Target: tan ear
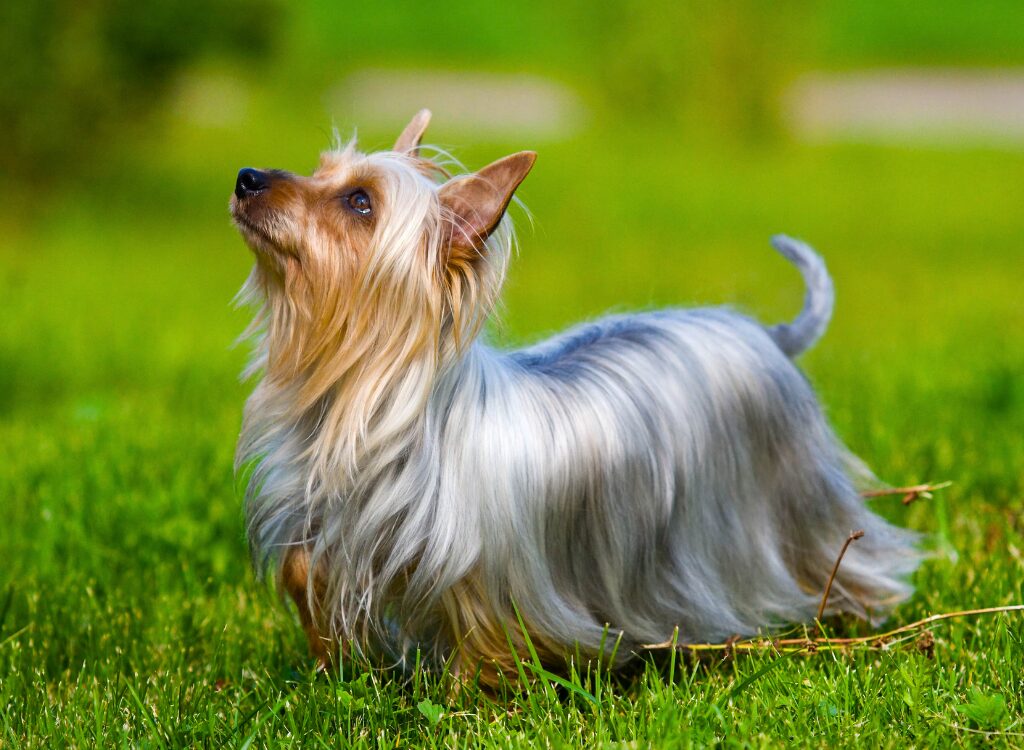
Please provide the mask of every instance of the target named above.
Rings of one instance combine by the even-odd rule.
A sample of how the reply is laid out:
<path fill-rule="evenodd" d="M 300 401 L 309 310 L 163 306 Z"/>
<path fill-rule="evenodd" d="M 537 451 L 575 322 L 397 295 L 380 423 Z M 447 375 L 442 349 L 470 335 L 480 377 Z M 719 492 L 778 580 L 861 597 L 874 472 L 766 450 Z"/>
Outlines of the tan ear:
<path fill-rule="evenodd" d="M 536 160 L 536 152 L 524 151 L 503 158 L 485 167 L 476 173 L 452 179 L 440 188 L 439 195 L 442 205 L 449 211 L 453 221 L 451 244 L 452 249 L 479 250 L 501 220 L 517 188 L 526 177 Z"/>
<path fill-rule="evenodd" d="M 421 109 L 412 119 L 402 132 L 395 143 L 393 150 L 400 153 L 407 153 L 414 156 L 418 155 L 420 143 L 431 118 L 431 113 L 429 109 Z"/>

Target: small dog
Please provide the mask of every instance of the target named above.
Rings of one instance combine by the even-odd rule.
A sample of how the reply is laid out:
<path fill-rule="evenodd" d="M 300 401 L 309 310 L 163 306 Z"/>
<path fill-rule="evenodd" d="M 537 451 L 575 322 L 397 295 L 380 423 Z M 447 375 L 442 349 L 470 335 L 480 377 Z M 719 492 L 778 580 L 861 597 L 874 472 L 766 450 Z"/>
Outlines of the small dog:
<path fill-rule="evenodd" d="M 876 620 L 912 592 L 906 580 L 919 561 L 914 534 L 892 527 L 867 509 L 856 487 L 874 479 L 831 433 L 805 376 L 790 361 L 821 337 L 832 313 L 833 286 L 821 259 L 803 243 L 777 236 L 773 245 L 801 271 L 808 289 L 804 308 L 792 324 L 767 327 L 727 309 L 673 310 L 604 318 L 517 352 L 498 352 L 479 341 L 480 329 L 497 301 L 514 239 L 505 210 L 536 159 L 532 151 L 510 155 L 473 174 L 449 178 L 442 167 L 421 155 L 420 142 L 431 114 L 424 109 L 408 125 L 391 151 L 363 155 L 350 146 L 324 153 L 312 177 L 243 168 L 238 175 L 230 212 L 257 260 L 241 295 L 259 307 L 250 333 L 257 343 L 249 373 L 262 376 L 246 405 L 236 461 L 247 480 L 248 533 L 257 566 L 271 570 L 296 603 L 314 654 L 325 664 L 350 644 L 363 653 L 400 656 L 415 648 L 490 686 L 515 673 L 515 655 L 527 652 L 527 636 L 545 664 L 564 667 L 567 654 L 607 655 L 618 636 L 620 656 L 677 634 L 681 643 L 714 640 L 812 617 L 838 551 L 851 529 L 867 531 L 838 569 L 829 609 Z"/>

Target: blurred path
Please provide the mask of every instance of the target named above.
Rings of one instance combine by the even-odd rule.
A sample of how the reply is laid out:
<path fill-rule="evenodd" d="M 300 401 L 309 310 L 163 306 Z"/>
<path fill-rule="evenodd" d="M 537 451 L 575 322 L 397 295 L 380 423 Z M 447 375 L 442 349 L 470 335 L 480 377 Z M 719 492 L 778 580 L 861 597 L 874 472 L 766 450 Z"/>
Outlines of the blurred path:
<path fill-rule="evenodd" d="M 586 122 L 587 115 L 584 105 L 570 88 L 550 79 L 529 75 L 425 71 L 371 70 L 356 72 L 329 94 L 329 111 L 346 112 L 346 118 L 363 126 L 402 126 L 411 114 L 425 106 L 442 115 L 445 128 L 499 138 L 509 136 L 554 139 L 570 136 Z"/>
<path fill-rule="evenodd" d="M 875 71 L 811 74 L 798 79 L 784 97 L 784 111 L 787 121 L 797 135 L 808 140 L 860 140 L 921 141 L 949 145 L 995 144 L 1016 149 L 1024 148 L 1024 69 L 969 70 L 889 69 Z"/>

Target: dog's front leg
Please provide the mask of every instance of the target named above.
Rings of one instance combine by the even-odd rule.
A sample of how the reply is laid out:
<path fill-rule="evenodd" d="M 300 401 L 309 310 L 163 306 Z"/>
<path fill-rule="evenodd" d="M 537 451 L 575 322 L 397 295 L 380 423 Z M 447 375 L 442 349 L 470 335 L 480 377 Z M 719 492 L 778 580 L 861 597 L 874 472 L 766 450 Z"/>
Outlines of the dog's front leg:
<path fill-rule="evenodd" d="M 282 562 L 280 577 L 280 585 L 286 591 L 296 604 L 302 626 L 308 638 L 311 653 L 316 659 L 320 669 L 326 669 L 333 665 L 340 655 L 338 643 L 328 632 L 324 625 L 324 615 L 322 607 L 325 590 L 323 577 L 314 571 L 311 582 L 310 559 L 309 550 L 305 547 L 296 547 L 289 550 Z"/>

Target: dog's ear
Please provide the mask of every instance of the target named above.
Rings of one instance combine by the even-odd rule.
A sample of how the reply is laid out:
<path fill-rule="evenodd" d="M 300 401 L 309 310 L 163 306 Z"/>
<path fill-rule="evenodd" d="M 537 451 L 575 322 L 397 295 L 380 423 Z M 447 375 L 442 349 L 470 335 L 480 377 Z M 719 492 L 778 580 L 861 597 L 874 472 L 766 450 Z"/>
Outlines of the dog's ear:
<path fill-rule="evenodd" d="M 420 143 L 431 118 L 431 113 L 429 109 L 421 109 L 412 119 L 399 136 L 394 146 L 393 150 L 400 153 L 406 153 L 413 156 L 418 156 Z"/>
<path fill-rule="evenodd" d="M 476 173 L 452 179 L 440 188 L 439 197 L 452 223 L 450 245 L 452 251 L 479 251 L 486 240 L 495 229 L 503 216 L 513 196 L 514 192 L 530 171 L 536 159 L 536 152 L 524 151 L 503 158 L 485 167 Z"/>

